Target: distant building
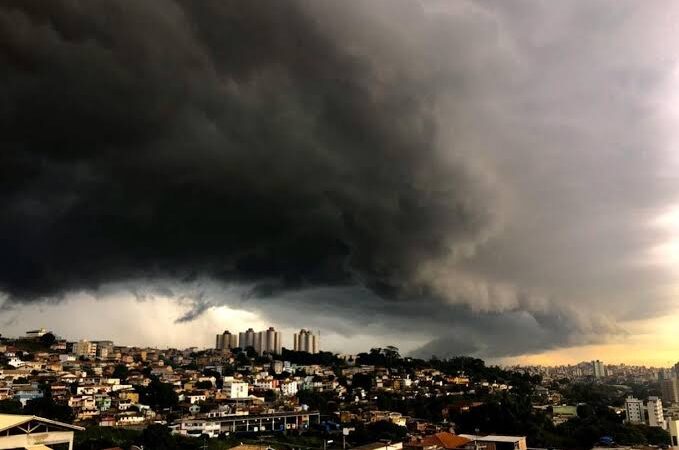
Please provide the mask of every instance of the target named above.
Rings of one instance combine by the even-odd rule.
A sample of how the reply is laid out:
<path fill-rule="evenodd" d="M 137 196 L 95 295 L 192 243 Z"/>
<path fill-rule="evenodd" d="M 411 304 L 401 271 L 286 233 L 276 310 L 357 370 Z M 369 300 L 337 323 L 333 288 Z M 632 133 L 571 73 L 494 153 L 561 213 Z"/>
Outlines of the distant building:
<path fill-rule="evenodd" d="M 667 422 L 668 426 L 668 430 L 670 434 L 671 438 L 671 446 L 674 450 L 679 449 L 679 420 L 672 419 Z"/>
<path fill-rule="evenodd" d="M 473 449 L 484 448 L 487 450 L 527 450 L 527 442 L 525 436 L 516 436 L 494 435 L 479 436 L 475 435 L 460 434 L 459 436 L 470 440 L 473 442 L 466 448 Z"/>
<path fill-rule="evenodd" d="M 79 357 L 96 358 L 97 352 L 97 345 L 95 342 L 91 342 L 87 340 L 79 340 L 74 346 L 74 352 L 78 358 Z"/>
<path fill-rule="evenodd" d="M 627 423 L 634 423 L 638 424 L 645 423 L 644 405 L 642 400 L 637 399 L 631 396 L 628 396 L 625 402 L 626 418 Z"/>
<path fill-rule="evenodd" d="M 670 403 L 679 403 L 679 380 L 675 377 L 671 377 L 673 378 L 664 379 L 660 382 L 661 392 L 661 396 L 664 401 Z"/>
<path fill-rule="evenodd" d="M 42 328 L 39 329 L 35 330 L 30 330 L 26 332 L 26 338 L 31 339 L 38 339 L 49 332 L 46 329 Z"/>
<path fill-rule="evenodd" d="M 592 361 L 593 371 L 594 377 L 597 378 L 602 378 L 606 376 L 606 371 L 605 366 L 603 362 L 599 360 L 594 360 L 596 361 Z"/>
<path fill-rule="evenodd" d="M 672 369 L 668 368 L 660 368 L 658 372 L 658 381 L 662 382 L 663 380 L 672 378 L 675 374 L 675 370 L 673 367 Z"/>
<path fill-rule="evenodd" d="M 648 418 L 648 422 L 649 426 L 655 427 L 659 427 L 664 429 L 666 425 L 664 418 L 662 400 L 658 397 L 653 396 L 648 398 L 647 405 Z"/>
<path fill-rule="evenodd" d="M 221 334 L 216 334 L 216 341 L 215 348 L 218 350 L 230 350 L 238 347 L 238 336 L 229 332 L 228 329 Z"/>
<path fill-rule="evenodd" d="M 266 330 L 258 332 L 255 339 L 255 350 L 260 356 L 266 353 L 275 354 L 282 354 L 282 337 L 281 332 L 275 330 L 273 326 Z"/>
<path fill-rule="evenodd" d="M 250 328 L 244 332 L 239 332 L 239 347 L 244 350 L 249 347 L 255 347 L 256 334 L 252 328 Z"/>
<path fill-rule="evenodd" d="M 84 431 L 83 427 L 73 425 L 30 415 L 20 415 L 0 414 L 0 430 L 2 434 L 0 437 L 0 449 L 19 448 L 48 449 L 53 446 L 62 445 L 66 448 L 73 449 L 74 431 Z"/>
<path fill-rule="evenodd" d="M 110 356 L 113 356 L 114 352 L 114 345 L 112 341 L 97 341 L 93 343 L 96 345 L 96 357 L 102 359 L 106 359 Z"/>
<path fill-rule="evenodd" d="M 294 351 L 300 351 L 315 354 L 319 352 L 320 342 L 320 337 L 317 333 L 313 333 L 312 331 L 301 329 L 299 333 L 295 333 L 293 339 Z"/>
<path fill-rule="evenodd" d="M 233 377 L 225 377 L 223 385 L 222 392 L 227 399 L 244 399 L 248 397 L 248 390 L 249 386 L 248 383 L 234 380 Z"/>

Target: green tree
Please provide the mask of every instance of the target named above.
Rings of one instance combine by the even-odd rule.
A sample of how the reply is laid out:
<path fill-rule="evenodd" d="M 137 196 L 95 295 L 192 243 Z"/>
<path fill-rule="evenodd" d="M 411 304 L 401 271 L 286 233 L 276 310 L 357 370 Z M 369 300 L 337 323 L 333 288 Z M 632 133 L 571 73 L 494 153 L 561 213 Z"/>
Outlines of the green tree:
<path fill-rule="evenodd" d="M 42 335 L 39 339 L 41 344 L 46 347 L 50 347 L 52 345 L 56 342 L 56 338 L 53 333 L 49 332 Z"/>
<path fill-rule="evenodd" d="M 21 402 L 11 399 L 7 399 L 3 400 L 0 400 L 0 413 L 7 414 L 22 414 L 23 411 Z"/>
<path fill-rule="evenodd" d="M 172 437 L 170 429 L 163 425 L 157 424 L 152 424 L 145 428 L 143 432 L 142 431 L 141 441 L 145 449 L 152 450 L 171 450 L 178 449 L 179 447 L 175 439 Z"/>
<path fill-rule="evenodd" d="M 129 372 L 129 370 L 127 366 L 123 364 L 117 364 L 114 369 L 112 374 L 112 378 L 117 378 L 121 380 L 122 381 L 126 380 Z"/>
<path fill-rule="evenodd" d="M 73 421 L 74 417 L 73 411 L 69 406 L 55 403 L 51 395 L 47 394 L 44 397 L 30 400 L 26 404 L 24 411 L 25 413 L 63 422 L 69 423 Z"/>
<path fill-rule="evenodd" d="M 204 390 L 213 388 L 213 385 L 211 381 L 205 380 L 204 381 L 200 381 L 196 383 L 195 387 L 198 389 L 202 389 Z"/>
<path fill-rule="evenodd" d="M 178 404 L 178 397 L 171 384 L 161 382 L 158 377 L 152 375 L 151 380 L 148 386 L 135 386 L 135 388 L 140 394 L 140 399 L 141 403 L 151 406 L 155 409 L 176 408 Z"/>

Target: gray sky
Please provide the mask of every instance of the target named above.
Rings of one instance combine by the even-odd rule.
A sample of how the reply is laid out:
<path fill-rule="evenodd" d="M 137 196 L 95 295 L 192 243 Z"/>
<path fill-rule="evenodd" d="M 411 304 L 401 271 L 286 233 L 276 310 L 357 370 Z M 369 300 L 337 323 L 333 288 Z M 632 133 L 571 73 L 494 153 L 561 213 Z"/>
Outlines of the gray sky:
<path fill-rule="evenodd" d="M 679 261 L 679 204 L 675 142 L 679 83 L 676 54 L 678 8 L 673 1 L 467 1 L 281 2 L 264 6 L 166 0 L 81 3 L 63 0 L 46 6 L 37 1 L 6 2 L 0 8 L 2 85 L 0 189 L 0 289 L 5 294 L 3 334 L 16 334 L 41 324 L 69 337 L 111 338 L 126 344 L 211 345 L 215 332 L 273 324 L 289 332 L 301 326 L 322 329 L 324 349 L 352 352 L 390 343 L 420 356 L 471 353 L 496 360 L 555 361 L 596 357 L 666 364 L 679 346 L 679 338 L 665 327 L 677 316 L 675 277 Z"/>

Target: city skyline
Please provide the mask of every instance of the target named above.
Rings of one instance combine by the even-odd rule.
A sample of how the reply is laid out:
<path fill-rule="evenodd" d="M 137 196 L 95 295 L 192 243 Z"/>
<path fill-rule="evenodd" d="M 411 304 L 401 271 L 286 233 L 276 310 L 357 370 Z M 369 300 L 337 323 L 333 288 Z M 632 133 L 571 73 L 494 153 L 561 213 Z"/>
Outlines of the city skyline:
<path fill-rule="evenodd" d="M 251 348 L 260 356 L 268 354 L 275 358 L 280 359 L 282 355 L 280 349 L 276 351 L 258 349 L 257 335 L 274 331 L 281 336 L 285 334 L 271 325 L 264 330 L 256 331 L 251 327 L 241 332 L 233 332 L 226 330 L 215 335 L 219 338 L 227 334 L 233 338 L 231 348 L 220 347 L 225 341 L 217 341 L 217 345 L 198 346 L 192 345 L 184 347 L 142 345 L 138 343 L 120 342 L 104 338 L 79 337 L 69 338 L 61 335 L 55 330 L 43 327 L 33 329 L 11 336 L 0 336 L 3 340 L 39 340 L 44 334 L 52 334 L 57 342 L 72 344 L 74 353 L 96 357 L 105 360 L 115 347 L 155 351 L 185 351 L 193 349 L 199 351 L 228 350 L 226 354 L 233 350 L 239 353 Z M 618 376 L 617 369 L 642 368 L 651 371 L 655 370 L 661 389 L 665 390 L 664 381 L 672 381 L 674 385 L 679 386 L 679 362 L 668 361 L 666 365 L 657 366 L 641 364 L 629 364 L 617 361 L 604 361 L 598 360 L 583 360 L 559 364 L 534 364 L 508 363 L 502 365 L 508 370 L 522 370 L 534 368 L 546 369 L 565 369 L 574 370 L 578 377 L 586 375 L 596 379 Z M 293 333 L 292 346 L 281 346 L 286 350 L 291 351 L 309 353 L 325 352 L 344 357 L 353 356 L 375 350 L 381 351 L 385 348 L 400 351 L 397 347 L 389 345 L 382 347 L 365 348 L 356 352 L 347 352 L 318 349 L 319 339 L 310 347 L 313 351 L 303 348 L 298 349 L 295 340 L 305 333 L 320 339 L 321 330 L 308 330 L 303 328 Z M 108 349 L 107 354 L 101 355 L 95 350 L 102 344 Z M 94 344 L 94 350 L 77 350 L 79 346 Z M 468 355 L 457 355 L 450 358 L 468 357 Z M 399 353 L 400 357 L 407 359 L 412 358 Z M 679 391 L 677 389 L 676 402 L 679 403 Z M 429 358 L 419 358 L 425 362 Z M 664 394 L 668 398 L 671 394 Z M 431 356 L 438 359 L 436 355 Z M 240 344 L 245 341 L 245 345 Z"/>

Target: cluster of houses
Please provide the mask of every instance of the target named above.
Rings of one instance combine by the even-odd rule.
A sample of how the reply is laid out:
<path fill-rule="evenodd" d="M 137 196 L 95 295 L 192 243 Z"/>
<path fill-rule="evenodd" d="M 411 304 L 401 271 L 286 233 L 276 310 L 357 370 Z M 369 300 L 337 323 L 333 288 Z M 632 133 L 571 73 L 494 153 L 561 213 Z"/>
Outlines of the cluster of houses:
<path fill-rule="evenodd" d="M 14 401 L 25 407 L 33 401 L 47 397 L 56 404 L 70 407 L 74 425 L 86 427 L 91 425 L 142 428 L 152 423 L 165 424 L 176 434 L 211 437 L 240 432 L 300 431 L 333 423 L 371 423 L 386 421 L 409 430 L 411 436 L 434 436 L 437 432 L 441 442 L 432 443 L 430 437 L 421 441 L 411 440 L 400 445 L 422 450 L 451 447 L 453 441 L 464 447 L 480 439 L 457 436 L 452 440 L 445 440 L 450 427 L 376 408 L 376 394 L 397 394 L 403 397 L 454 395 L 481 389 L 490 391 L 511 389 L 507 385 L 483 382 L 474 383 L 464 375 L 450 376 L 431 368 L 408 370 L 356 364 L 356 358 L 344 355 L 342 365 L 296 364 L 276 355 L 247 356 L 244 352 L 231 349 L 160 349 L 118 346 L 109 341 L 88 341 L 68 342 L 55 338 L 46 340 L 47 330 L 35 330 L 23 339 L 1 339 L 0 344 L 0 400 Z M 320 394 L 331 401 L 346 406 L 325 417 L 307 405 L 303 393 Z M 459 407 L 468 409 L 479 405 L 472 402 L 461 402 Z"/>

